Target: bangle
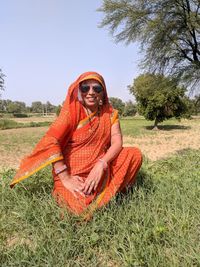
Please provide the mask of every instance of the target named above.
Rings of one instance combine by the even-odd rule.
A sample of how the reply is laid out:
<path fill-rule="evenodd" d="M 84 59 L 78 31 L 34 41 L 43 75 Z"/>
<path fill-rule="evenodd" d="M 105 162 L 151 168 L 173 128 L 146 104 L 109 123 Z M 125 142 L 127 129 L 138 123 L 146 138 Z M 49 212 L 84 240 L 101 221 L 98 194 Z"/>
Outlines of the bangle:
<path fill-rule="evenodd" d="M 106 170 L 107 170 L 108 166 L 107 162 L 105 160 L 101 159 L 97 160 L 100 161 L 103 165 L 103 169 Z"/>
<path fill-rule="evenodd" d="M 56 175 L 58 175 L 64 171 L 67 170 L 67 166 L 64 164 L 63 166 L 57 169 L 54 169 Z"/>

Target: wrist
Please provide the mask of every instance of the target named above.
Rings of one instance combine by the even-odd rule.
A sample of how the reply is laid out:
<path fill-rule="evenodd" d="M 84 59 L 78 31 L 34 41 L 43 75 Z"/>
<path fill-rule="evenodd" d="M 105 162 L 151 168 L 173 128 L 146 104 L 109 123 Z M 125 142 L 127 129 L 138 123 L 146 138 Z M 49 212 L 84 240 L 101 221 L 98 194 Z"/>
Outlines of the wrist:
<path fill-rule="evenodd" d="M 102 164 L 104 171 L 106 171 L 108 167 L 108 163 L 103 159 L 100 158 L 98 161 L 99 162 Z"/>
<path fill-rule="evenodd" d="M 68 180 L 69 182 L 70 176 L 67 171 L 63 171 L 62 173 L 58 174 L 58 176 L 61 182 L 65 182 L 65 184 Z"/>
<path fill-rule="evenodd" d="M 56 175 L 58 175 L 66 171 L 67 170 L 67 166 L 64 164 L 58 168 L 55 168 L 54 166 L 54 171 Z"/>

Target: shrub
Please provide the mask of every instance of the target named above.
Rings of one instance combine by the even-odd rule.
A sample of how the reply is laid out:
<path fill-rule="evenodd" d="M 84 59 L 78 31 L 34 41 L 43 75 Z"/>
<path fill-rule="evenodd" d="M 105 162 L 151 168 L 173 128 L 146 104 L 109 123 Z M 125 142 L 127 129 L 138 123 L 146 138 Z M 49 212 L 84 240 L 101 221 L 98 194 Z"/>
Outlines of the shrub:
<path fill-rule="evenodd" d="M 14 120 L 5 119 L 1 119 L 0 122 L 0 129 L 4 130 L 2 129 L 8 129 L 15 128 L 19 127 L 17 122 L 13 121 Z"/>
<path fill-rule="evenodd" d="M 28 114 L 22 113 L 13 113 L 13 116 L 17 118 L 27 118 L 28 116 Z"/>

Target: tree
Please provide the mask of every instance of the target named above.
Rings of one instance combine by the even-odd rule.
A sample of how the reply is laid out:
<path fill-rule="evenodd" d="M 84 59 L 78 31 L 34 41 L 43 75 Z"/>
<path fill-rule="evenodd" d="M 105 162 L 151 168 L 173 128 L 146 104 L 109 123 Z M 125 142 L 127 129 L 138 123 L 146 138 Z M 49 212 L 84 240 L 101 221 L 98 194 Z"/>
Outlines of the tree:
<path fill-rule="evenodd" d="M 129 101 L 125 103 L 124 112 L 123 111 L 123 116 L 134 116 L 137 112 L 137 108 L 136 104 L 134 104 L 130 99 Z"/>
<path fill-rule="evenodd" d="M 114 97 L 110 97 L 109 100 L 110 103 L 112 104 L 113 108 L 118 110 L 120 116 L 121 115 L 122 115 L 124 111 L 125 104 L 124 103 L 121 99 Z"/>
<path fill-rule="evenodd" d="M 169 74 L 178 80 L 183 82 L 187 85 L 197 85 L 200 81 L 200 0 L 103 0 L 103 5 L 97 10 L 103 12 L 105 16 L 99 27 L 109 27 L 111 33 L 117 42 L 125 41 L 128 44 L 132 42 L 139 41 L 141 45 L 141 48 L 144 53 L 144 60 L 142 66 L 149 72 Z"/>
<path fill-rule="evenodd" d="M 184 87 L 178 87 L 176 81 L 162 75 L 156 74 L 158 75 L 148 73 L 139 76 L 135 79 L 133 85 L 129 87 L 130 92 L 134 95 L 138 104 L 138 109 L 140 113 L 148 120 L 154 120 L 154 128 L 157 128 L 158 123 L 163 121 L 172 117 L 180 118 L 187 110 L 187 106 L 184 100 L 184 94 L 186 90 Z"/>
<path fill-rule="evenodd" d="M 31 107 L 32 112 L 35 113 L 42 113 L 43 111 L 43 106 L 42 102 L 38 101 L 34 101 L 36 102 L 32 102 Z"/>
<path fill-rule="evenodd" d="M 5 75 L 3 74 L 1 68 L 0 71 L 0 90 L 4 90 L 4 79 Z"/>
<path fill-rule="evenodd" d="M 7 100 L 0 99 L 0 112 L 6 112 L 7 108 Z"/>
<path fill-rule="evenodd" d="M 56 106 L 52 105 L 48 100 L 45 105 L 46 107 L 47 112 L 51 113 L 55 113 L 56 111 Z"/>
<path fill-rule="evenodd" d="M 200 95 L 196 95 L 193 101 L 194 101 L 194 105 L 195 115 L 200 114 Z"/>
<path fill-rule="evenodd" d="M 13 101 L 15 102 L 10 101 L 7 106 L 7 112 L 12 113 L 21 113 L 26 112 L 26 104 L 24 102 L 18 101 Z"/>
<path fill-rule="evenodd" d="M 62 106 L 60 105 L 59 104 L 56 108 L 56 115 L 59 116 Z"/>

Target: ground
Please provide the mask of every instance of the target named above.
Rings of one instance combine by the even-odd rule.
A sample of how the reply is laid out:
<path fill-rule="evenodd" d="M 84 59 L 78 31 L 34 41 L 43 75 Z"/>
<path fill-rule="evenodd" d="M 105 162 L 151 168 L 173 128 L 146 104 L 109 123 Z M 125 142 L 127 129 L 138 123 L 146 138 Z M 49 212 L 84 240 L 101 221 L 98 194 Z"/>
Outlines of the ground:
<path fill-rule="evenodd" d="M 169 157 L 169 156 L 178 152 L 189 148 L 194 149 L 200 149 L 200 119 L 194 119 L 192 120 L 184 120 L 179 123 L 176 122 L 176 125 L 168 127 L 161 127 L 161 130 L 152 132 L 150 129 L 144 129 L 143 132 L 138 135 L 124 135 L 123 140 L 125 146 L 136 146 L 140 148 L 144 156 L 149 159 L 154 161 L 163 158 Z M 0 132 L 0 152 L 1 156 L 0 169 L 9 168 L 18 168 L 20 161 L 25 155 L 30 153 L 36 143 L 45 132 L 47 131 L 48 127 L 33 127 L 31 128 L 25 128 L 2 130 Z M 38 119 L 32 119 L 32 121 L 38 121 Z M 44 120 L 43 118 L 39 118 L 39 120 Z"/>
<path fill-rule="evenodd" d="M 169 130 L 160 130 L 151 135 L 135 137 L 124 136 L 124 146 L 138 146 L 141 150 L 144 155 L 149 159 L 154 161 L 163 158 L 165 158 L 182 150 L 190 148 L 193 149 L 200 149 L 200 124 L 195 121 L 196 120 L 190 121 L 186 120 L 181 123 L 182 127 L 173 128 Z"/>

